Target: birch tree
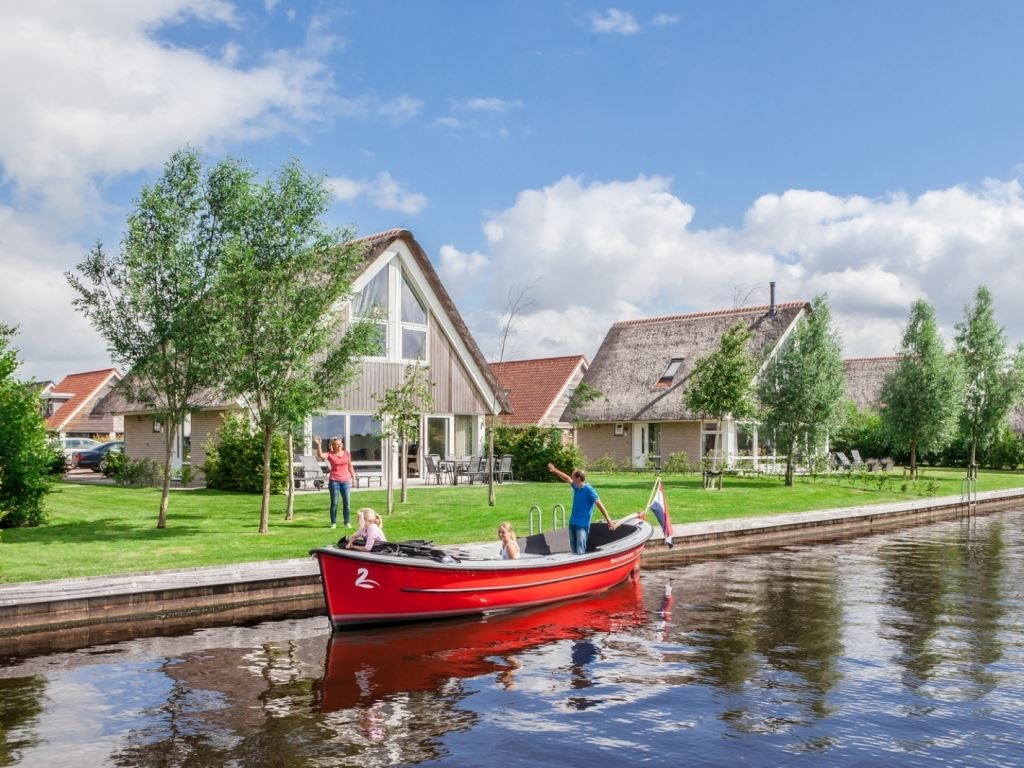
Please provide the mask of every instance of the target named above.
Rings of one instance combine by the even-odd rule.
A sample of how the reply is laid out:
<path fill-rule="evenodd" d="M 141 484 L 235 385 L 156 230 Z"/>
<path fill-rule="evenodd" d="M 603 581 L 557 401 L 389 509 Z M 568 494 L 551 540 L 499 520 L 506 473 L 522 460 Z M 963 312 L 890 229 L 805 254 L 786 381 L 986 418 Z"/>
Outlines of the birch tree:
<path fill-rule="evenodd" d="M 883 422 L 896 444 L 905 446 L 909 453 L 911 478 L 918 477 L 917 457 L 919 453 L 938 450 L 948 443 L 954 431 L 962 404 L 963 378 L 957 358 L 946 353 L 937 325 L 933 307 L 922 299 L 912 305 L 899 350 L 897 368 L 886 377 L 881 392 Z"/>
<path fill-rule="evenodd" d="M 758 397 L 761 407 L 761 426 L 775 435 L 787 458 L 785 486 L 793 486 L 796 448 L 801 440 L 807 440 L 812 446 L 823 443 L 829 431 L 839 425 L 843 413 L 844 381 L 841 340 L 833 325 L 830 308 L 824 295 L 813 300 L 810 313 L 801 320 L 798 326 L 766 366 L 758 383 Z"/>
<path fill-rule="evenodd" d="M 1024 346 L 1019 346 L 1014 356 L 1008 354 L 1006 332 L 995 320 L 991 293 L 985 285 L 977 289 L 973 303 L 965 306 L 963 320 L 957 324 L 956 349 L 963 366 L 965 379 L 964 404 L 959 421 L 960 432 L 970 443 L 968 475 L 974 479 L 977 475 L 977 453 L 979 446 L 985 448 L 992 442 L 1024 388 Z"/>

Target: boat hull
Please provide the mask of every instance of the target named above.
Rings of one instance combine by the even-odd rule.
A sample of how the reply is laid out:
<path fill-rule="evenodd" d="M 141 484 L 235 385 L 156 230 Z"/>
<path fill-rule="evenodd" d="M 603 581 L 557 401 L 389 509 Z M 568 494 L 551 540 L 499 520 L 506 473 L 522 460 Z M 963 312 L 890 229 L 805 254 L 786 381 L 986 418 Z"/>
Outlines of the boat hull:
<path fill-rule="evenodd" d="M 310 553 L 318 558 L 328 615 L 334 627 L 423 620 L 520 609 L 603 592 L 625 580 L 638 567 L 640 555 L 652 530 L 644 522 L 628 535 L 581 557 L 559 553 L 510 561 L 491 560 L 442 562 L 328 547 L 315 549 Z"/>

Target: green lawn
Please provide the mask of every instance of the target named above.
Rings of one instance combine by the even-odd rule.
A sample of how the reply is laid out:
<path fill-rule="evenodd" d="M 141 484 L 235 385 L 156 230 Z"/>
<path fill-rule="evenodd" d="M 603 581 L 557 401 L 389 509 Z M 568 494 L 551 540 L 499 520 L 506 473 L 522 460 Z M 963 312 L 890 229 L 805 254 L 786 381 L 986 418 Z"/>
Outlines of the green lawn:
<path fill-rule="evenodd" d="M 327 493 L 301 494 L 296 498 L 296 520 L 283 522 L 284 497 L 273 498 L 270 533 L 258 535 L 259 497 L 206 490 L 172 492 L 166 530 L 155 529 L 159 491 L 61 483 L 47 499 L 50 524 L 36 528 L 0 531 L 0 583 L 300 557 L 310 548 L 330 543 L 346 531 L 328 529 Z M 698 475 L 664 477 L 672 521 L 678 523 L 859 505 L 919 497 L 931 489 L 935 495 L 959 495 L 963 470 L 926 469 L 916 487 L 901 492 L 902 479 L 895 477 L 888 488 L 866 487 L 860 482 L 836 479 L 812 481 L 799 477 L 795 486 L 787 489 L 775 478 L 727 478 L 724 491 L 702 491 Z M 384 530 L 391 540 L 422 538 L 445 544 L 495 540 L 497 523 L 510 519 L 520 535 L 528 531 L 528 511 L 533 503 L 543 508 L 549 526 L 552 506 L 571 503 L 571 492 L 564 485 L 531 483 L 497 486 L 497 507 L 487 507 L 487 487 L 473 486 L 410 489 L 408 504 L 396 504 L 396 513 L 385 519 Z M 654 478 L 649 474 L 591 475 L 591 480 L 614 518 L 639 509 L 646 501 Z M 984 472 L 979 479 L 979 491 L 1024 486 L 1024 473 Z M 353 507 L 370 506 L 383 512 L 386 492 L 376 489 L 353 494 Z"/>

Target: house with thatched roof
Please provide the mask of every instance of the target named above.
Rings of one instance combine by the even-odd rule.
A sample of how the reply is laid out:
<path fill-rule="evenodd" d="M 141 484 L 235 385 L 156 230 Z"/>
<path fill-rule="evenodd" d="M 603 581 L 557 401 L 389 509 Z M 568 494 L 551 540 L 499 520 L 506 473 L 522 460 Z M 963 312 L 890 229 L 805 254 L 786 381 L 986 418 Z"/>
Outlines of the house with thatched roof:
<path fill-rule="evenodd" d="M 845 388 L 846 395 L 856 406 L 859 410 L 871 409 L 877 411 L 882 407 L 881 398 L 881 391 L 886 377 L 898 367 L 899 358 L 895 356 L 884 356 L 882 357 L 869 357 L 847 358 L 843 360 Z"/>
<path fill-rule="evenodd" d="M 713 450 L 719 422 L 688 411 L 682 400 L 697 361 L 717 349 L 721 338 L 734 324 L 741 323 L 753 333 L 747 349 L 761 367 L 811 307 L 807 302 L 774 303 L 774 283 L 769 305 L 616 322 L 607 333 L 582 381 L 603 393 L 597 399 L 562 417 L 566 420 L 577 419 L 586 424 L 578 429 L 578 444 L 589 462 L 608 455 L 618 466 L 658 465 L 671 454 L 685 452 L 691 464 Z M 720 449 L 731 464 L 739 456 L 762 458 L 773 453 L 769 438 L 757 434 L 756 424 L 740 424 L 728 418 L 723 422 Z"/>
<path fill-rule="evenodd" d="M 429 368 L 429 380 L 434 384 L 432 411 L 421 415 L 421 457 L 431 452 L 444 456 L 463 456 L 481 452 L 486 415 L 502 413 L 508 407 L 490 368 L 422 247 L 408 230 L 394 229 L 359 239 L 364 251 L 363 263 L 353 282 L 353 298 L 332 310 L 341 314 L 345 322 L 373 314 L 380 326 L 380 350 L 377 356 L 364 358 L 353 381 L 322 413 L 307 420 L 305 439 L 298 442 L 297 450 L 310 450 L 311 435 L 343 438 L 356 463 L 383 470 L 385 451 L 380 435 L 381 425 L 373 415 L 379 406 L 374 397 L 402 383 L 408 363 L 420 363 Z M 244 407 L 240 402 L 229 401 L 212 393 L 180 430 L 172 463 L 177 468 L 187 463 L 200 472 L 205 456 L 204 443 L 214 435 L 226 413 Z M 163 444 L 159 422 L 152 410 L 131 402 L 120 392 L 103 404 L 107 409 L 125 415 L 125 455 L 134 458 L 163 458 Z M 398 474 L 397 464 L 389 469 Z"/>
<path fill-rule="evenodd" d="M 501 389 L 508 399 L 510 410 L 500 416 L 500 423 L 510 426 L 553 426 L 566 431 L 572 428 L 571 422 L 563 420 L 563 415 L 575 390 L 588 369 L 586 358 L 581 355 L 510 361 L 489 364 Z"/>

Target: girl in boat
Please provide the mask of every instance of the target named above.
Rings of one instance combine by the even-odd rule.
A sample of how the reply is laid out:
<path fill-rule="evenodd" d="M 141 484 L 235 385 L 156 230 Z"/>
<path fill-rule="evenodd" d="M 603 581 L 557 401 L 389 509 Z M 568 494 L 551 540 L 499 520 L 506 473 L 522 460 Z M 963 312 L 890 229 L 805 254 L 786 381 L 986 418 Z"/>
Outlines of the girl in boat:
<path fill-rule="evenodd" d="M 511 560 L 518 559 L 520 552 L 512 524 L 509 522 L 504 522 L 499 525 L 498 532 L 499 539 L 502 543 L 500 554 L 502 560 Z"/>
<path fill-rule="evenodd" d="M 371 551 L 376 542 L 386 542 L 386 538 L 382 528 L 382 517 L 371 508 L 362 508 L 357 513 L 361 526 L 345 545 L 345 549 L 353 549 L 357 538 L 362 538 L 366 541 L 360 548 L 366 551 Z"/>

